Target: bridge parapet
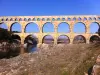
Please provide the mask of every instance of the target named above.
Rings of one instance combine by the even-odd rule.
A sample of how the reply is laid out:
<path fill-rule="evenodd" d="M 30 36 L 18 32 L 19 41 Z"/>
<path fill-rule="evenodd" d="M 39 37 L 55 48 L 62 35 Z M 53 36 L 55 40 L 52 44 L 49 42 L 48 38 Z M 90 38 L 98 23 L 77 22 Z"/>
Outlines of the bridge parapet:
<path fill-rule="evenodd" d="M 70 16 L 0 16 L 0 21 L 18 21 L 16 22 L 24 21 L 28 22 L 29 21 L 47 21 L 45 22 L 49 21 L 47 22 L 56 21 L 84 21 L 88 20 L 91 21 L 95 21 L 100 20 L 100 16 L 98 15 L 72 15 L 74 16 L 68 15 Z"/>

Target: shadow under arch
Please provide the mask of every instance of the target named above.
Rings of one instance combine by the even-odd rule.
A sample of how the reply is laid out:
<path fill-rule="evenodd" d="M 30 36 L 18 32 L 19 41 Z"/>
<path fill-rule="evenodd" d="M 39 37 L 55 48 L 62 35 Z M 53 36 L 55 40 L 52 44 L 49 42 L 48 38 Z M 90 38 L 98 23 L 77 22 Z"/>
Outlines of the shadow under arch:
<path fill-rule="evenodd" d="M 30 35 L 26 36 L 26 37 L 24 41 L 25 48 L 24 46 L 25 49 L 25 52 L 33 52 L 37 50 L 38 38 L 34 35 Z"/>
<path fill-rule="evenodd" d="M 51 22 L 47 22 L 43 25 L 42 30 L 43 33 L 50 32 L 54 32 L 54 26 Z"/>
<path fill-rule="evenodd" d="M 90 33 L 97 33 L 100 25 L 99 24 L 98 22 L 92 22 L 90 25 Z"/>
<path fill-rule="evenodd" d="M 27 37 L 26 35 L 26 39 L 25 37 L 24 43 L 28 43 L 33 45 L 37 45 L 38 43 L 38 38 L 34 35 L 28 35 Z M 30 41 L 29 42 L 29 40 L 30 40 Z"/>
<path fill-rule="evenodd" d="M 73 28 L 73 32 L 78 33 L 86 33 L 86 29 L 87 31 L 86 26 L 83 22 L 78 22 L 74 24 Z"/>
<path fill-rule="evenodd" d="M 11 24 L 10 31 L 14 32 L 15 33 L 21 33 L 22 31 L 21 23 L 20 25 L 18 22 L 15 22 Z"/>
<path fill-rule="evenodd" d="M 14 42 L 18 44 L 21 44 L 21 37 L 20 36 L 16 34 L 12 34 L 11 37 L 12 41 L 10 42 Z"/>
<path fill-rule="evenodd" d="M 28 33 L 37 32 L 35 33 L 39 32 L 39 27 L 36 23 L 32 22 L 31 22 L 27 24 L 26 25 L 24 31 L 26 33 Z"/>
<path fill-rule="evenodd" d="M 50 35 L 45 35 L 42 40 L 42 45 L 43 43 L 46 44 L 54 44 L 54 38 Z"/>
<path fill-rule="evenodd" d="M 61 22 L 58 26 L 57 31 L 60 33 L 69 33 L 70 32 L 70 28 L 69 24 L 65 22 Z"/>
<path fill-rule="evenodd" d="M 3 22 L 1 23 L 0 24 L 0 28 L 2 28 L 8 30 L 8 26 Z"/>
<path fill-rule="evenodd" d="M 70 42 L 70 40 L 68 36 L 66 35 L 60 35 L 57 40 L 57 44 L 69 44 Z"/>
<path fill-rule="evenodd" d="M 78 35 L 76 36 L 75 36 L 73 40 L 73 44 L 86 43 L 86 38 L 82 35 Z"/>
<path fill-rule="evenodd" d="M 95 35 L 92 35 L 90 38 L 89 42 L 91 43 L 95 43 L 99 41 L 100 40 L 99 36 Z"/>

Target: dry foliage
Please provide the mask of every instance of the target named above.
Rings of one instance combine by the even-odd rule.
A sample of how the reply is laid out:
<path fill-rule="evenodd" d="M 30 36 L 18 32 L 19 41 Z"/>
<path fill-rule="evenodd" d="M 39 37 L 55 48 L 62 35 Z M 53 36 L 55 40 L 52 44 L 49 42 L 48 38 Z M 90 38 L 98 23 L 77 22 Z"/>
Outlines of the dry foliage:
<path fill-rule="evenodd" d="M 8 59 L 4 59 L 0 60 L 0 73 L 1 73 L 0 75 L 7 75 L 5 74 L 10 75 L 84 75 L 84 72 L 87 72 L 90 66 L 94 65 L 97 55 L 99 55 L 100 53 L 100 47 L 96 45 L 82 44 L 65 45 L 45 45 L 45 44 L 40 46 L 37 52 L 26 54 L 20 55 L 16 57 Z"/>

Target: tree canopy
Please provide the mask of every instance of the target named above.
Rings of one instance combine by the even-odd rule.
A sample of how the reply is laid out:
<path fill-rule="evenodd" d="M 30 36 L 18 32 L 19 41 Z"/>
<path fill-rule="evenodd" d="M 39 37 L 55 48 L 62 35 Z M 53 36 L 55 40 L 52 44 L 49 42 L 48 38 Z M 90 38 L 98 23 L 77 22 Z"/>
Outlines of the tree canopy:
<path fill-rule="evenodd" d="M 12 32 L 11 32 L 6 29 L 4 29 L 0 28 L 0 40 L 10 40 L 11 38 Z"/>

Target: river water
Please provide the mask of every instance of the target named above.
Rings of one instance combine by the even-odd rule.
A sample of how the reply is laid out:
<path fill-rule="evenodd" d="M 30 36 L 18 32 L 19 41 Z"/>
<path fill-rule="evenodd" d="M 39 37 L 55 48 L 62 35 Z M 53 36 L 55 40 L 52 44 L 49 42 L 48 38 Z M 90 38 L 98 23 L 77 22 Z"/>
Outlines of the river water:
<path fill-rule="evenodd" d="M 36 51 L 37 50 L 37 46 L 35 45 L 36 46 L 32 45 L 28 45 L 27 47 L 14 47 L 7 49 L 9 48 L 3 48 L 1 52 L 0 50 L 0 59 L 5 58 L 9 58 L 17 56 L 20 54 L 26 53 L 30 53 Z"/>

